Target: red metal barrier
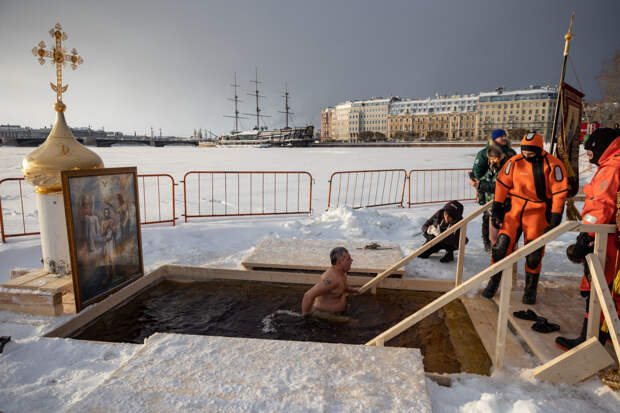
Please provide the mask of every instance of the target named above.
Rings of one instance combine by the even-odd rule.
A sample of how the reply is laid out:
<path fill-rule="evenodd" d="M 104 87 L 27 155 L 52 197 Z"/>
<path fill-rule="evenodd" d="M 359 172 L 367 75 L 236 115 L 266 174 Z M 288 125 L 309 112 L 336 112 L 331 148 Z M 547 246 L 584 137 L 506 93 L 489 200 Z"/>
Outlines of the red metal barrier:
<path fill-rule="evenodd" d="M 312 210 L 312 188 L 313 178 L 309 172 L 301 171 L 189 171 L 184 176 L 183 181 L 185 223 L 190 218 L 199 217 L 232 216 L 279 215 L 288 214 L 309 214 Z M 307 210 L 302 206 L 302 202 L 308 205 Z M 307 193 L 307 200 L 300 198 Z M 192 193 L 193 188 L 196 192 Z"/>
<path fill-rule="evenodd" d="M 167 174 L 147 174 L 145 175 L 137 175 L 140 206 L 141 224 L 145 225 L 170 222 L 174 227 L 176 218 L 175 195 L 175 188 L 176 184 L 172 176 Z M 38 218 L 36 222 L 27 223 L 25 218 L 24 203 L 22 185 L 24 178 L 9 178 L 0 180 L 0 230 L 2 242 L 5 243 L 7 238 L 20 236 L 37 235 L 39 231 L 27 231 L 26 227 L 38 226 Z M 19 201 L 21 214 L 21 231 L 13 232 L 5 227 L 6 221 L 2 207 L 2 184 L 11 181 L 16 181 L 19 186 Z M 167 183 L 169 179 L 170 185 L 170 195 L 163 195 L 168 193 L 167 188 L 162 189 L 162 181 Z M 164 210 L 162 219 L 162 205 L 170 204 L 168 211 Z M 149 207 L 154 199 L 158 203 L 156 208 Z M 36 207 L 32 211 L 36 211 Z"/>
<path fill-rule="evenodd" d="M 0 180 L 0 230 L 2 242 L 5 243 L 7 238 L 20 236 L 35 235 L 40 233 L 37 231 L 26 231 L 26 215 L 24 209 L 23 192 L 22 183 L 26 178 L 20 177 L 18 178 L 7 178 Z M 5 223 L 4 212 L 2 204 L 2 190 L 1 185 L 7 182 L 16 182 L 19 189 L 19 204 L 21 220 L 21 232 L 10 232 L 10 229 L 5 228 Z M 38 225 L 38 219 L 36 223 L 37 224 L 29 223 L 29 227 L 36 225 Z M 19 222 L 15 227 L 20 227 Z M 37 211 L 35 207 L 33 211 Z M 10 200 L 15 201 L 16 199 Z"/>
<path fill-rule="evenodd" d="M 472 200 L 476 200 L 476 189 L 469 184 L 469 173 L 472 169 L 464 168 L 456 169 L 427 169 L 411 170 L 409 173 L 409 189 L 408 206 L 431 203 L 447 202 L 451 200 L 467 201 Z"/>
<path fill-rule="evenodd" d="M 407 177 L 407 172 L 403 169 L 388 169 L 380 170 L 339 171 L 332 173 L 329 181 L 328 210 L 330 207 L 349 206 L 355 209 L 362 208 L 394 205 L 403 206 L 405 188 L 405 184 Z"/>

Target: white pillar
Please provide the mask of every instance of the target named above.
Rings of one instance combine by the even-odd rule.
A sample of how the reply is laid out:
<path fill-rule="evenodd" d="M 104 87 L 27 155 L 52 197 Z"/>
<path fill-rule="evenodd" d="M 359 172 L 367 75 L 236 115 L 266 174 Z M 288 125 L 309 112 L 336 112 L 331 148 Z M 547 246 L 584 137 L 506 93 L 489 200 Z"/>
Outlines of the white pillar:
<path fill-rule="evenodd" d="M 65 214 L 63 196 L 61 192 L 47 194 L 37 194 L 37 201 L 41 238 L 41 243 L 44 269 L 49 272 L 63 275 L 71 272 L 71 264 Z"/>

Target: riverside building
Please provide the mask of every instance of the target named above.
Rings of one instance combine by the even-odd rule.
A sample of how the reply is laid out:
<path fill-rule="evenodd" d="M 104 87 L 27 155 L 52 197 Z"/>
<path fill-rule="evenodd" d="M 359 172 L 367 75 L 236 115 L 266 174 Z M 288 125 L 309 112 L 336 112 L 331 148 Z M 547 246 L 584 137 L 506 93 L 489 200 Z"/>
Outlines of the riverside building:
<path fill-rule="evenodd" d="M 478 97 L 474 95 L 454 95 L 452 96 L 438 96 L 431 98 L 394 102 L 390 107 L 388 121 L 388 139 L 394 140 L 413 139 L 428 136 L 450 140 L 472 140 L 477 134 L 477 114 L 476 110 Z"/>
<path fill-rule="evenodd" d="M 322 139 L 349 141 L 362 140 L 365 131 L 389 140 L 417 140 L 423 138 L 445 140 L 486 140 L 494 129 L 500 128 L 520 134 L 522 130 L 539 132 L 546 141 L 550 137 L 557 94 L 556 88 L 532 86 L 527 89 L 509 91 L 499 88 L 492 92 L 482 92 L 478 94 L 443 96 L 438 95 L 424 99 L 374 98 L 367 100 L 347 101 L 326 109 L 322 112 Z"/>
<path fill-rule="evenodd" d="M 479 93 L 479 111 L 480 123 L 479 127 L 480 139 L 488 138 L 494 129 L 501 128 L 507 131 L 519 129 L 538 132 L 547 143 L 551 136 L 557 92 L 555 88 L 547 87 L 532 86 L 528 89 L 524 90 L 506 91 L 500 88 L 493 92 Z"/>

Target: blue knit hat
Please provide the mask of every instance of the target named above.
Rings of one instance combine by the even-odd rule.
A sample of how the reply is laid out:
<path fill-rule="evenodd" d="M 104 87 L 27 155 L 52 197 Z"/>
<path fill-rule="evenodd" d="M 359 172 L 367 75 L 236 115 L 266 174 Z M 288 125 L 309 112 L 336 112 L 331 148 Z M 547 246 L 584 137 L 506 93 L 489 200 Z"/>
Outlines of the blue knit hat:
<path fill-rule="evenodd" d="M 497 138 L 501 137 L 506 136 L 506 132 L 502 129 L 494 129 L 492 133 L 492 139 L 494 142 Z"/>

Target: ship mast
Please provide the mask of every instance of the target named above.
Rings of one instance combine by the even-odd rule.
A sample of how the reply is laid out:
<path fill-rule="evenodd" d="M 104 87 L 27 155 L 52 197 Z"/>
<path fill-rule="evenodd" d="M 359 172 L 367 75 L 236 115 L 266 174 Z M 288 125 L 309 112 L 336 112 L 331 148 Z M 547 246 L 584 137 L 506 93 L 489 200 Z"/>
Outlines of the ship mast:
<path fill-rule="evenodd" d="M 229 86 L 234 87 L 234 98 L 229 98 L 227 99 L 234 102 L 234 115 L 230 116 L 231 115 L 224 115 L 225 117 L 234 118 L 235 120 L 235 124 L 234 129 L 231 133 L 238 133 L 239 131 L 238 123 L 239 119 L 247 119 L 239 116 L 238 103 L 243 102 L 238 98 L 237 91 L 237 87 L 240 87 L 237 83 L 237 75 L 235 71 L 234 76 L 234 83 Z"/>
<path fill-rule="evenodd" d="M 255 112 L 256 120 L 256 130 L 260 130 L 260 117 L 268 117 L 270 116 L 260 114 L 261 110 L 259 104 L 259 97 L 265 97 L 259 93 L 258 85 L 263 83 L 258 81 L 258 69 L 256 68 L 255 80 L 251 80 L 250 82 L 255 84 L 255 93 L 248 93 L 249 96 L 254 96 L 256 100 L 256 114 Z M 246 115 L 255 115 L 248 113 L 243 113 Z"/>
<path fill-rule="evenodd" d="M 284 113 L 285 115 L 285 129 L 289 129 L 289 117 L 295 113 L 291 112 L 290 111 L 290 107 L 288 103 L 289 94 L 287 86 L 287 83 L 285 83 L 285 91 L 284 95 L 281 96 L 285 98 L 285 107 L 284 111 L 279 111 L 279 113 Z"/>

